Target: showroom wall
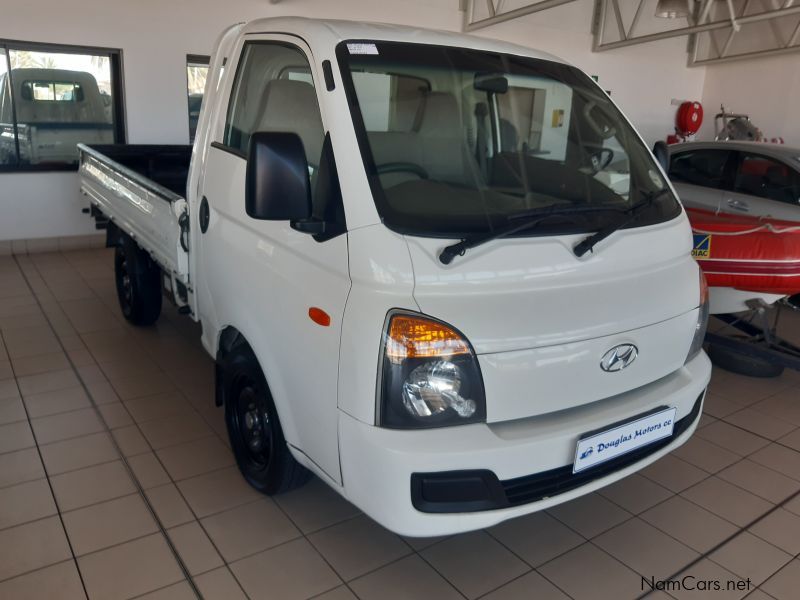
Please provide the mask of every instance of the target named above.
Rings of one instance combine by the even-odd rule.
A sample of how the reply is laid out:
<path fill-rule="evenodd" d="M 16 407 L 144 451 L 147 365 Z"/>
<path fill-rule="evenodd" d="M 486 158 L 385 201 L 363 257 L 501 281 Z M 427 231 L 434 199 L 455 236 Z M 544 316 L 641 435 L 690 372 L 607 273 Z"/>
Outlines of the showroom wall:
<path fill-rule="evenodd" d="M 282 0 L 276 4 L 263 0 L 229 0 L 225 2 L 199 2 L 195 0 L 138 0 L 132 3 L 119 0 L 81 0 L 75 3 L 58 0 L 30 0 L 5 4 L 0 21 L 0 38 L 19 40 L 119 48 L 123 51 L 125 97 L 128 141 L 132 143 L 186 143 L 188 135 L 185 63 L 187 54 L 208 54 L 219 31 L 232 22 L 263 16 L 290 14 L 414 24 L 434 28 L 457 30 L 462 26 L 458 0 L 371 0 Z M 703 89 L 704 69 L 687 69 L 684 38 L 596 54 L 591 52 L 592 0 L 580 1 L 478 32 L 482 35 L 500 38 L 556 53 L 598 77 L 602 86 L 607 89 L 642 132 L 648 143 L 665 136 L 675 114 L 671 99 L 700 99 Z M 91 221 L 79 211 L 85 202 L 78 193 L 75 173 L 47 173 L 43 174 L 0 174 L 0 240 L 80 235 L 94 232 Z M 522 0 L 507 0 L 509 9 Z"/>
<path fill-rule="evenodd" d="M 707 67 L 703 95 L 706 120 L 699 137 L 703 139 L 714 139 L 713 115 L 719 112 L 720 105 L 724 104 L 726 111 L 748 114 L 753 122 L 768 138 L 783 137 L 786 144 L 800 147 L 800 115 L 797 100 L 800 96 L 800 54 L 787 54 L 782 56 L 724 63 Z"/>

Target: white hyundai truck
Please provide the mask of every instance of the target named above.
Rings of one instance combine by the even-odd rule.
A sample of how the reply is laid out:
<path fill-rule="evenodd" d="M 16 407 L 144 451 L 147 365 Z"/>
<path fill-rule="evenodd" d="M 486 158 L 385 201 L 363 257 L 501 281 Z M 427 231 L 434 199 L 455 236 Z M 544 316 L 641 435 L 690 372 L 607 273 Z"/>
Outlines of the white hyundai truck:
<path fill-rule="evenodd" d="M 163 289 L 183 313 L 202 324 L 202 344 L 216 361 L 216 402 L 223 405 L 233 451 L 245 480 L 267 495 L 289 490 L 313 473 L 378 522 L 402 535 L 429 536 L 471 530 L 556 505 L 610 484 L 648 465 L 688 440 L 700 417 L 711 366 L 702 348 L 707 313 L 707 291 L 691 254 L 692 240 L 686 216 L 659 164 L 609 97 L 583 72 L 545 53 L 481 38 L 401 27 L 279 17 L 237 25 L 223 32 L 214 52 L 194 146 L 81 146 L 80 185 L 116 253 L 116 278 L 122 312 L 133 325 L 149 325 L 158 318 Z"/>

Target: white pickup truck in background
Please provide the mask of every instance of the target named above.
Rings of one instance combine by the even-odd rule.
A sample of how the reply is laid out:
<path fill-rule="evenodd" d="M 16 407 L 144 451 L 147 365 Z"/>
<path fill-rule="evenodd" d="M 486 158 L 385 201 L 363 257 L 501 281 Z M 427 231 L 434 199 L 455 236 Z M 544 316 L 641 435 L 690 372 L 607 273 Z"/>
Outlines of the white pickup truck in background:
<path fill-rule="evenodd" d="M 19 160 L 24 164 L 36 165 L 74 163 L 77 158 L 76 143 L 102 144 L 114 142 L 114 127 L 111 114 L 110 97 L 101 93 L 96 79 L 90 72 L 43 68 L 15 68 L 6 73 L 0 74 L 0 164 L 12 163 L 7 157 L 16 155 L 15 122 L 19 146 Z"/>
<path fill-rule="evenodd" d="M 297 486 L 312 472 L 381 524 L 399 533 L 423 537 L 481 528 L 575 498 L 631 474 L 688 440 L 699 420 L 711 366 L 701 347 L 707 314 L 705 283 L 690 255 L 691 237 L 687 219 L 661 168 L 609 97 L 587 75 L 547 54 L 488 39 L 391 26 L 280 17 L 231 27 L 220 37 L 213 55 L 194 148 L 186 146 L 80 146 L 81 187 L 115 251 L 120 306 L 130 323 L 149 326 L 159 317 L 163 288 L 183 312 L 202 324 L 202 344 L 217 362 L 216 402 L 224 406 L 231 444 L 241 471 L 250 484 L 269 495 Z"/>

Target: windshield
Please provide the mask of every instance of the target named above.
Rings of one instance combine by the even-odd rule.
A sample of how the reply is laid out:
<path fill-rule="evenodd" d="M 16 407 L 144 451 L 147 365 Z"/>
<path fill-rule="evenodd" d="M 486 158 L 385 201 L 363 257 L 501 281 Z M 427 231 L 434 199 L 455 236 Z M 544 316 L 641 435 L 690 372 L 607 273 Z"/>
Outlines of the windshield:
<path fill-rule="evenodd" d="M 534 234 L 592 231 L 619 218 L 618 212 L 636 203 L 643 195 L 660 191 L 667 186 L 648 150 L 604 92 L 579 69 L 549 61 L 453 47 L 378 41 L 350 41 L 339 44 L 337 52 L 365 164 L 377 207 L 385 224 L 396 231 L 418 235 L 456 237 L 491 231 L 508 223 L 513 216 L 541 209 L 584 206 L 589 210 L 562 220 L 551 219 Z M 681 209 L 671 192 L 637 215 L 630 226 L 659 223 L 677 216 Z"/>

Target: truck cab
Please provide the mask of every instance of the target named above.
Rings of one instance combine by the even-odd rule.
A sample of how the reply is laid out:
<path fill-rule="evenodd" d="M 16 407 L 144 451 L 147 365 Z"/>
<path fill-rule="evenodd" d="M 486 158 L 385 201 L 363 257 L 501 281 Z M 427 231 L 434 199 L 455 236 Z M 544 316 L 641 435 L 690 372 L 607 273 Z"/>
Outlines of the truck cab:
<path fill-rule="evenodd" d="M 224 406 L 232 448 L 245 479 L 264 493 L 285 492 L 313 472 L 379 523 L 407 536 L 438 535 L 481 528 L 575 498 L 635 472 L 686 441 L 698 423 L 711 366 L 701 347 L 708 310 L 704 281 L 691 256 L 691 233 L 685 215 L 661 167 L 610 98 L 586 74 L 552 56 L 510 44 L 455 34 L 381 25 L 280 17 L 234 26 L 221 35 L 211 64 L 184 196 L 130 170 L 101 148 L 81 147 L 82 186 L 117 249 L 118 289 L 123 310 L 131 321 L 145 324 L 157 317 L 162 286 L 170 291 L 181 310 L 202 323 L 202 344 L 217 362 L 217 402 Z"/>

